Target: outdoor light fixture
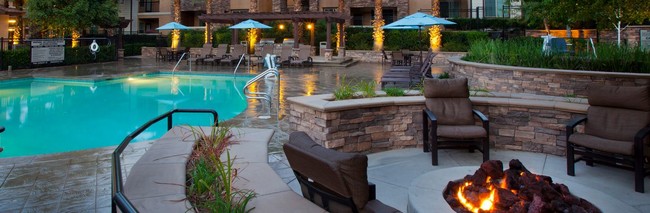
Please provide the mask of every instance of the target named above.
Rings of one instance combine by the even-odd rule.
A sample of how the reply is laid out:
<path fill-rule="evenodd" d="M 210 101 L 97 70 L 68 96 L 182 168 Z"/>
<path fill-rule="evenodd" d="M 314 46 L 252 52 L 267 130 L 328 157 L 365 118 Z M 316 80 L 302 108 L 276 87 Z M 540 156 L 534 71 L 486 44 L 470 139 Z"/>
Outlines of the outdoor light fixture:
<path fill-rule="evenodd" d="M 313 24 L 307 24 L 307 29 L 312 30 L 313 28 Z"/>
<path fill-rule="evenodd" d="M 279 26 L 278 24 L 278 28 L 281 30 L 284 30 L 285 29 L 285 25 L 284 24 L 280 24 Z"/>
<path fill-rule="evenodd" d="M 10 24 L 15 24 L 16 22 L 16 20 L 14 19 L 9 19 L 8 22 Z"/>

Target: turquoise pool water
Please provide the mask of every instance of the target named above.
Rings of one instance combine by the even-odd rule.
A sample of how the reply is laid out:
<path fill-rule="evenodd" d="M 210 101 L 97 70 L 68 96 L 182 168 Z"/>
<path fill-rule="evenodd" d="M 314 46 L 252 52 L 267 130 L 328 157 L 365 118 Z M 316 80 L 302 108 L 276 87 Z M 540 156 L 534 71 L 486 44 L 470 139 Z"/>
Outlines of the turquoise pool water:
<path fill-rule="evenodd" d="M 161 114 L 175 108 L 214 109 L 219 113 L 219 120 L 227 120 L 241 113 L 247 106 L 246 98 L 240 91 L 250 77 L 233 77 L 229 75 L 182 75 L 151 74 L 141 76 L 100 81 L 82 81 L 47 79 L 38 79 L 12 80 L 0 82 L 0 125 L 5 127 L 6 131 L 0 134 L 0 146 L 5 150 L 0 153 L 0 157 L 10 157 L 63 152 L 117 145 L 130 133 L 144 123 Z M 196 115 L 190 114 L 174 114 L 174 125 L 211 125 L 212 116 L 205 114 Z M 142 141 L 158 138 L 166 132 L 166 121 L 161 121 L 139 136 L 135 141 Z"/>

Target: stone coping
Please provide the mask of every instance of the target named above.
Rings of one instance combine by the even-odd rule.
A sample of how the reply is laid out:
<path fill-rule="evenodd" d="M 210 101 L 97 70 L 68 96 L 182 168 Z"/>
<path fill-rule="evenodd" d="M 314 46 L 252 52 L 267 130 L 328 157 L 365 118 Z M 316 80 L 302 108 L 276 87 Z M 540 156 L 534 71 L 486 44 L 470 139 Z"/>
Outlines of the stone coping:
<path fill-rule="evenodd" d="M 587 100 L 583 98 L 571 98 L 530 94 L 521 93 L 517 94 L 503 93 L 480 93 L 485 96 L 473 96 L 469 98 L 475 105 L 493 105 L 519 107 L 527 107 L 549 109 L 571 112 L 582 113 L 586 113 L 588 107 Z M 424 104 L 425 100 L 423 96 L 378 97 L 333 101 L 334 97 L 331 93 L 322 95 L 290 97 L 286 99 L 289 103 L 296 104 L 319 110 L 325 112 L 330 112 L 372 107 L 409 105 Z M 377 91 L 378 95 L 386 94 L 381 91 Z"/>
<path fill-rule="evenodd" d="M 612 77 L 621 77 L 632 78 L 636 77 L 645 78 L 650 78 L 650 74 L 640 73 L 630 73 L 614 72 L 594 71 L 572 70 L 556 69 L 538 68 L 524 67 L 501 65 L 491 64 L 471 62 L 463 60 L 458 56 L 452 56 L 448 58 L 449 63 L 456 64 L 490 69 L 506 70 L 517 71 L 531 72 L 546 73 L 556 73 L 579 75 L 599 76 Z"/>
<path fill-rule="evenodd" d="M 449 181 L 455 180 L 474 173 L 478 167 L 476 166 L 461 166 L 436 170 L 429 172 L 423 174 L 413 180 L 408 188 L 408 195 L 407 212 L 428 212 L 432 209 L 436 209 L 437 212 L 447 212 L 452 213 L 454 212 L 442 196 L 443 192 Z M 640 212 L 618 199 L 606 193 L 596 190 L 577 182 L 552 176 L 553 182 L 567 185 L 571 193 L 587 200 L 598 207 L 603 212 Z"/>
<path fill-rule="evenodd" d="M 186 164 L 194 146 L 194 142 L 191 131 L 188 127 L 178 127 L 173 128 L 162 137 L 154 142 L 144 155 L 134 164 L 127 178 L 124 186 L 125 194 L 140 212 L 193 212 L 191 204 L 187 201 L 185 184 L 186 178 Z M 238 177 L 232 185 L 237 189 L 252 190 L 257 194 L 249 203 L 247 207 L 252 212 L 324 212 L 324 210 L 291 190 L 271 167 L 268 163 L 267 146 L 274 133 L 272 129 L 232 128 L 235 143 L 229 147 L 230 156 L 235 159 L 234 166 L 237 171 Z M 203 132 L 210 132 L 210 127 L 200 127 Z"/>

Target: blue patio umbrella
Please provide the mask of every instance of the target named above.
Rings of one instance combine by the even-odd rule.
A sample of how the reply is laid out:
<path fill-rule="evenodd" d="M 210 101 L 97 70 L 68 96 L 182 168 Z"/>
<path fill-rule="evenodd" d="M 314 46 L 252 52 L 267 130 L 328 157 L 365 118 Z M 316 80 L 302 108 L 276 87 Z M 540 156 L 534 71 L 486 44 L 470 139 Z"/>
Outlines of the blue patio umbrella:
<path fill-rule="evenodd" d="M 192 29 L 188 27 L 183 25 L 176 22 L 170 22 L 160 27 L 156 28 L 158 30 L 187 30 Z"/>
<path fill-rule="evenodd" d="M 249 20 L 244 21 L 230 27 L 228 28 L 231 29 L 266 29 L 273 28 L 269 26 L 253 20 L 251 19 L 247 19 Z"/>
<path fill-rule="evenodd" d="M 410 15 L 382 27 L 382 29 L 417 29 L 421 32 L 421 28 L 434 25 L 447 25 L 456 24 L 456 23 L 424 13 L 420 12 L 415 13 Z M 422 60 L 422 51 L 420 51 L 420 60 Z M 419 40 L 421 43 L 421 33 L 419 35 Z"/>

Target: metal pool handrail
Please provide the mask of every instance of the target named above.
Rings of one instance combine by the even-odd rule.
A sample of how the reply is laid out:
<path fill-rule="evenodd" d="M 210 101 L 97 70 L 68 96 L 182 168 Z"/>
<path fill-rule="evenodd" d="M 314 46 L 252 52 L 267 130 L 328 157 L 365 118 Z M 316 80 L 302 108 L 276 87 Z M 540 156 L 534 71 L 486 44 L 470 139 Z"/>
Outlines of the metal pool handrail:
<path fill-rule="evenodd" d="M 138 211 L 124 194 L 123 189 L 122 173 L 120 160 L 120 156 L 124 150 L 132 140 L 151 126 L 164 119 L 167 118 L 167 130 L 172 129 L 172 115 L 175 113 L 209 113 L 213 115 L 214 125 L 218 127 L 218 114 L 215 110 L 205 109 L 174 109 L 149 121 L 137 129 L 126 137 L 115 150 L 112 155 L 112 173 L 111 177 L 112 181 L 112 212 L 117 212 L 117 208 L 119 208 L 121 212 L 126 212 L 130 213 Z"/>

